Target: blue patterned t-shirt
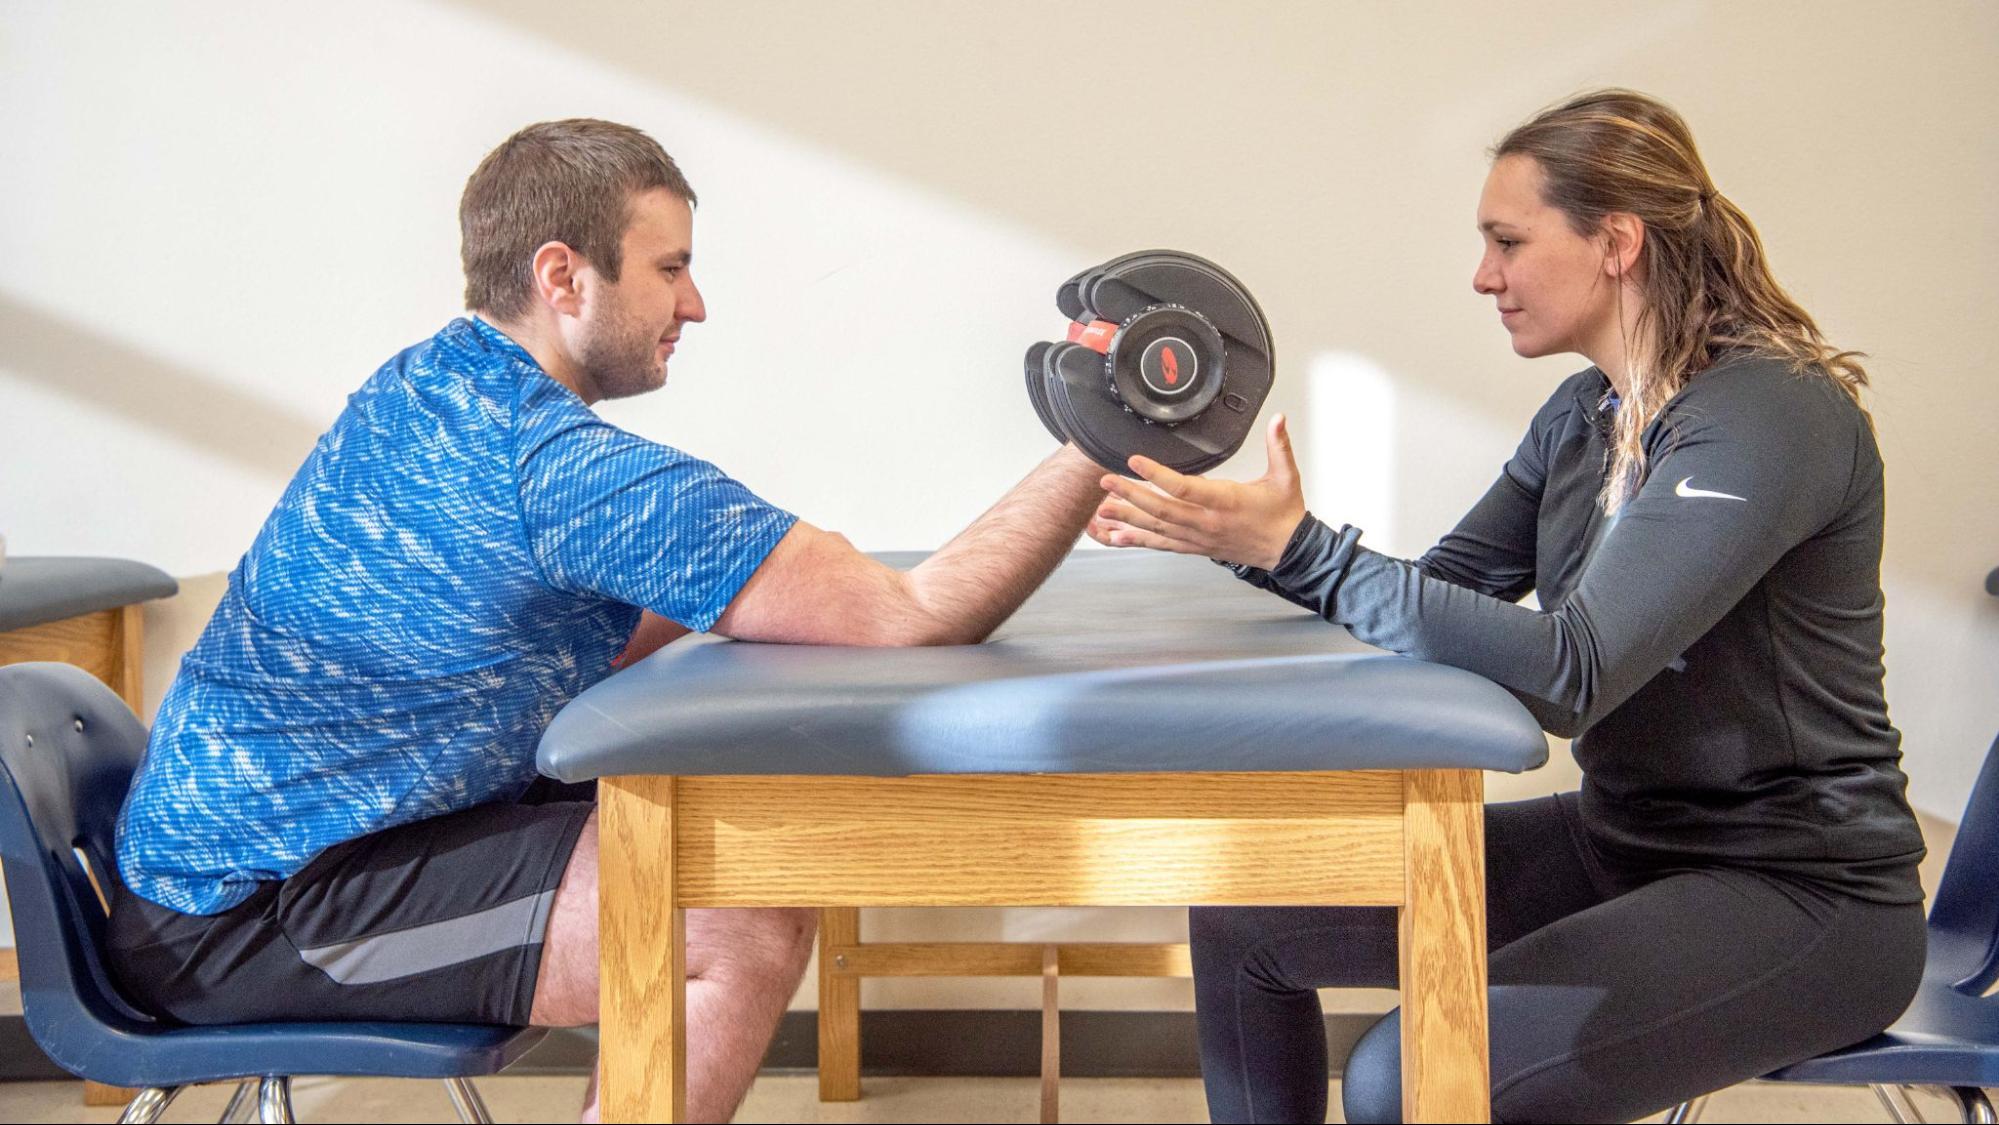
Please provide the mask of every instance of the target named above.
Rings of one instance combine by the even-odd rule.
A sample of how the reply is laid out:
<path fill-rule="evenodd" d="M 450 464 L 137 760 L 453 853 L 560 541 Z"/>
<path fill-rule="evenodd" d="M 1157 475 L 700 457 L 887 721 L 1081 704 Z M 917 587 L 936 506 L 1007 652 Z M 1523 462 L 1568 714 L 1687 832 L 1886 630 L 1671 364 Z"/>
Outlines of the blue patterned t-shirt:
<path fill-rule="evenodd" d="M 498 329 L 463 318 L 388 362 L 360 389 L 305 462 L 229 580 L 226 595 L 167 693 L 117 829 L 121 877 L 140 896 L 184 913 L 217 914 L 246 899 L 260 882 L 286 878 L 333 844 L 398 825 L 521 795 L 535 777 L 535 745 L 551 717 L 575 695 L 608 675 L 644 607 L 696 630 L 708 630 L 794 520 L 706 462 L 608 425 Z"/>

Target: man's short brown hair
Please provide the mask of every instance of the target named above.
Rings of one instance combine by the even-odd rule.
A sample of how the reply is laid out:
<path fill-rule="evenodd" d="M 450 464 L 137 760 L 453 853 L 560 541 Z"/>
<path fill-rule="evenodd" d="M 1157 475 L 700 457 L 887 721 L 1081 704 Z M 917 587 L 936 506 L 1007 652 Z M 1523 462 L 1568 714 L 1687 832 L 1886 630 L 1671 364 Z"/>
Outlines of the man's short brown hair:
<path fill-rule="evenodd" d="M 510 321 L 528 313 L 533 295 L 532 256 L 542 244 L 558 240 L 578 252 L 610 280 L 617 280 L 621 266 L 621 242 L 634 194 L 660 187 L 694 205 L 697 197 L 669 155 L 651 138 L 635 128 L 597 119 L 571 119 L 529 125 L 488 153 L 468 181 L 460 203 L 461 254 L 466 280 L 466 307 Z"/>

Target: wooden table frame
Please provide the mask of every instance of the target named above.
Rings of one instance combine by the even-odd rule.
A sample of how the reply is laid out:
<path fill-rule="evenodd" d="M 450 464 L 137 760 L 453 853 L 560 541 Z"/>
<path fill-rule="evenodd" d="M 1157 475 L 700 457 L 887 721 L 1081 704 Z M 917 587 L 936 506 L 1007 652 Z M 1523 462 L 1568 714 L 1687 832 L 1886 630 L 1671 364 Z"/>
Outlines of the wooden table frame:
<path fill-rule="evenodd" d="M 76 665 L 112 688 L 140 716 L 145 715 L 142 690 L 143 632 L 143 606 L 136 603 L 0 633 L 0 665 L 32 661 L 53 661 Z"/>
<path fill-rule="evenodd" d="M 821 1102 L 851 1101 L 860 1099 L 861 1030 L 860 981 L 868 977 L 1039 977 L 1043 978 L 1041 1078 L 1044 1122 L 1057 1120 L 1057 1082 L 1060 1072 L 1058 980 L 1065 977 L 1192 977 L 1191 951 L 1188 943 L 1094 942 L 866 942 L 860 935 L 859 907 L 822 907 L 819 912 L 818 951 L 817 1072 Z"/>
<path fill-rule="evenodd" d="M 1488 1121 L 1482 776 L 1476 769 L 1291 773 L 937 775 L 902 777 L 605 777 L 600 796 L 601 1106 L 605 1121 L 685 1120 L 685 992 L 683 910 L 694 907 L 1031 906 L 1142 905 L 1379 905 L 1400 907 L 1404 1108 L 1407 1121 Z"/>

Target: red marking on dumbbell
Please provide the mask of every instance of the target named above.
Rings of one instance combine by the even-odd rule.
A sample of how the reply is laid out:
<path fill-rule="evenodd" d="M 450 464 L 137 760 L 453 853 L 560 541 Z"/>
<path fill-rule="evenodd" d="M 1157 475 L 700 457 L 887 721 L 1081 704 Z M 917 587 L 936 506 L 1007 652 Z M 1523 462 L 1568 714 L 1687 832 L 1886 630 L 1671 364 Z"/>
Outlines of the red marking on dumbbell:
<path fill-rule="evenodd" d="M 1107 354 L 1112 340 L 1118 330 L 1118 324 L 1108 321 L 1098 320 L 1087 324 L 1080 322 L 1071 322 L 1067 332 L 1067 338 L 1069 342 L 1077 343 L 1101 354 Z"/>

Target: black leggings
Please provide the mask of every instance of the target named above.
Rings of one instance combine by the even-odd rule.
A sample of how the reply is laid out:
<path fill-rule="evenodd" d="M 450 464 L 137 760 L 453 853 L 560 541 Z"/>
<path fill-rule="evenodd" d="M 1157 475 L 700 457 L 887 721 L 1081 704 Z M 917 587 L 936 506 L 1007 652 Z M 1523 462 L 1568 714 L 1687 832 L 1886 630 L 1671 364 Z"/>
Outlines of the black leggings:
<path fill-rule="evenodd" d="M 1486 817 L 1493 1121 L 1628 1121 L 1869 1036 L 1894 1020 L 1912 999 L 1924 962 L 1925 934 L 1921 904 L 1887 905 L 1856 899 L 1819 884 L 1734 867 L 1621 871 L 1590 847 L 1578 821 L 1573 794 L 1488 807 Z M 1389 908 L 1251 908 L 1195 908 L 1191 922 L 1202 1067 L 1214 1122 L 1324 1121 L 1329 1063 L 1317 987 L 1394 987 L 1397 979 L 1396 912 Z M 1343 1103 L 1349 1122 L 1400 1121 L 1399 1017 L 1393 1012 L 1361 1037 L 1343 1070 Z"/>

